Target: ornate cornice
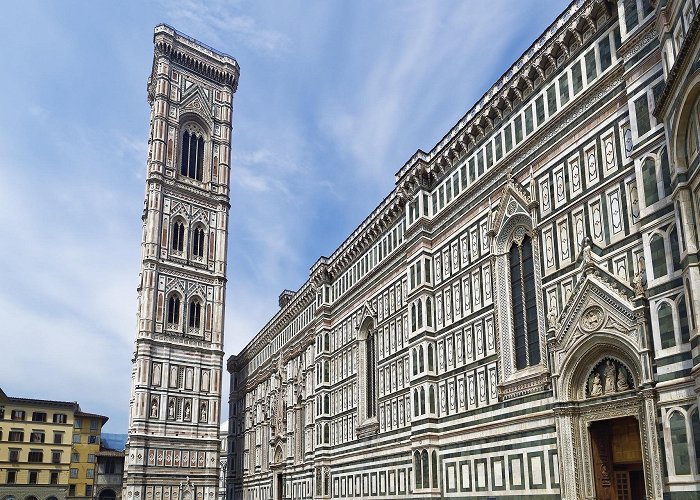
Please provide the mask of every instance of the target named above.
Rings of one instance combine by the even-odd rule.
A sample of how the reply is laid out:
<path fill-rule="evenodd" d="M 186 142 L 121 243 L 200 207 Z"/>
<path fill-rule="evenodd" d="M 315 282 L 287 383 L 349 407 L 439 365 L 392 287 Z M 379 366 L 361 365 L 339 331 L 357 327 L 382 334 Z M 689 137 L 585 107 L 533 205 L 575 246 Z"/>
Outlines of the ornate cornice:
<path fill-rule="evenodd" d="M 311 283 L 307 281 L 296 293 L 290 302 L 279 311 L 260 331 L 241 352 L 235 359 L 235 364 L 239 366 L 250 361 L 253 357 L 259 353 L 261 349 L 271 342 L 275 336 L 281 332 L 284 327 L 307 307 L 313 303 L 315 299 L 315 291 L 311 285 Z"/>
<path fill-rule="evenodd" d="M 232 91 L 236 92 L 240 70 L 236 60 L 230 55 L 220 52 L 205 44 L 180 32 L 165 24 L 160 24 L 154 30 L 155 57 L 164 56 L 195 73 L 221 84 L 230 86 Z"/>
<path fill-rule="evenodd" d="M 691 57 L 690 53 L 693 47 L 697 45 L 698 37 L 700 30 L 700 15 L 696 14 L 693 19 L 686 35 L 682 46 L 676 58 L 674 65 L 670 70 L 663 90 L 658 100 L 653 113 L 656 118 L 663 120 L 669 104 L 671 95 L 678 86 L 685 80 L 679 79 L 687 70 L 688 66 L 695 63 L 695 58 Z"/>
<path fill-rule="evenodd" d="M 497 81 L 429 153 L 419 151 L 411 157 L 396 174 L 396 184 L 409 188 L 421 174 L 433 174 L 451 166 L 478 142 L 492 122 L 492 117 L 505 117 L 512 108 L 512 103 L 522 98 L 522 88 L 528 88 L 535 90 L 533 80 L 544 76 L 543 68 L 556 63 L 555 55 L 564 55 L 567 59 L 570 54 L 566 40 L 573 39 L 575 43 L 580 43 L 584 32 L 597 30 L 596 19 L 603 15 L 608 19 L 615 11 L 609 7 L 607 0 L 574 0 L 569 6 L 530 47 Z"/>

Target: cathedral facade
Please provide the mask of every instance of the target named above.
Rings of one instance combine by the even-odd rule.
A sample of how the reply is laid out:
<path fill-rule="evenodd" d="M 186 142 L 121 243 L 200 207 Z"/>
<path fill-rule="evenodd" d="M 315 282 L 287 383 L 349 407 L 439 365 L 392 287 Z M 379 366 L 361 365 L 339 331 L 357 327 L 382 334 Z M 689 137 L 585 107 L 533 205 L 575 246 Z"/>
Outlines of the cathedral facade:
<path fill-rule="evenodd" d="M 218 494 L 220 401 L 223 364 L 223 331 L 228 223 L 232 102 L 240 71 L 235 60 L 165 25 L 155 27 L 153 65 L 147 88 L 151 117 L 143 220 L 142 261 L 138 291 L 138 323 L 133 364 L 128 439 L 125 454 L 124 487 L 122 498 L 130 500 L 216 500 Z"/>
<path fill-rule="evenodd" d="M 417 151 L 396 174 L 395 188 L 331 256 L 318 258 L 307 281 L 297 292 L 282 292 L 279 311 L 227 366 L 231 379 L 227 499 L 234 500 L 334 498 L 697 498 L 700 493 L 700 419 L 698 415 L 700 299 L 698 232 L 700 223 L 699 126 L 700 70 L 696 0 L 575 0 L 429 152 Z"/>

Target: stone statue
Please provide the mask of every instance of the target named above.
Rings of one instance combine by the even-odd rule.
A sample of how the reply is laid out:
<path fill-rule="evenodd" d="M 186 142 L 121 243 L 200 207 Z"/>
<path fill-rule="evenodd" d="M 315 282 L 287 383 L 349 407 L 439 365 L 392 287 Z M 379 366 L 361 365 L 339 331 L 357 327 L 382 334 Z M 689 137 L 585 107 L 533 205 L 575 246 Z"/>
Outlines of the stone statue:
<path fill-rule="evenodd" d="M 191 416 L 191 406 L 189 402 L 188 401 L 185 405 L 184 412 L 184 419 L 186 420 L 190 420 Z"/>
<path fill-rule="evenodd" d="M 175 405 L 174 400 L 171 399 L 168 406 L 168 418 L 174 419 L 175 417 Z"/>
<path fill-rule="evenodd" d="M 600 375 L 596 372 L 593 376 L 592 383 L 591 381 L 590 396 L 592 397 L 599 396 L 603 394 L 603 388 L 602 390 Z"/>
<path fill-rule="evenodd" d="M 616 372 L 615 365 L 609 360 L 607 360 L 604 372 L 605 381 L 604 382 L 604 394 L 615 393 L 616 381 Z"/>
<path fill-rule="evenodd" d="M 636 296 L 644 296 L 645 294 L 642 270 L 641 270 L 637 273 L 636 273 L 633 279 L 633 285 L 634 291 Z"/>
<path fill-rule="evenodd" d="M 628 382 L 627 375 L 626 371 L 624 367 L 620 366 L 618 370 L 616 387 L 618 392 L 628 390 L 630 387 Z"/>
<path fill-rule="evenodd" d="M 200 421 L 205 422 L 207 421 L 207 410 L 206 403 L 202 403 L 200 411 Z"/>
<path fill-rule="evenodd" d="M 548 317 L 548 321 L 550 329 L 555 329 L 556 327 L 557 317 L 557 313 L 555 308 L 553 304 L 552 303 L 552 307 L 550 307 L 547 317 Z"/>
<path fill-rule="evenodd" d="M 156 418 L 158 417 L 158 405 L 157 400 L 155 397 L 152 401 L 151 412 L 151 417 Z"/>
<path fill-rule="evenodd" d="M 591 241 L 589 237 L 586 237 L 584 240 L 583 247 L 582 251 L 583 255 L 582 263 L 585 265 L 591 263 L 592 261 L 592 256 Z"/>

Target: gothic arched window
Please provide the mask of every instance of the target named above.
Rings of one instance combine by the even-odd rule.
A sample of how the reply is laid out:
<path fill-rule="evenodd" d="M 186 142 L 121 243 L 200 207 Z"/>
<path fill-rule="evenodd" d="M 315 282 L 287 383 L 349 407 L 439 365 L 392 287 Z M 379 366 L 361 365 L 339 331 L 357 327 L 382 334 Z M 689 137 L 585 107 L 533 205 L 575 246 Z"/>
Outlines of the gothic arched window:
<path fill-rule="evenodd" d="M 422 487 L 422 468 L 421 453 L 417 449 L 414 453 L 414 460 L 415 480 L 415 484 L 417 489 Z"/>
<path fill-rule="evenodd" d="M 175 251 L 182 252 L 184 248 L 184 241 L 185 227 L 183 221 L 176 221 L 173 225 L 172 233 L 171 238 L 171 249 Z"/>
<path fill-rule="evenodd" d="M 188 322 L 190 328 L 199 328 L 201 323 L 201 304 L 196 298 L 190 302 L 189 307 L 189 324 Z"/>
<path fill-rule="evenodd" d="M 168 301 L 167 314 L 167 324 L 177 325 L 179 324 L 180 314 L 180 298 L 174 294 L 169 297 Z"/>
<path fill-rule="evenodd" d="M 673 315 L 671 306 L 666 302 L 662 302 L 657 310 L 657 314 L 660 340 L 662 349 L 664 349 L 675 346 L 676 344 L 674 329 Z"/>
<path fill-rule="evenodd" d="M 432 315 L 432 302 L 430 298 L 426 298 L 426 323 L 428 327 L 432 327 L 433 326 Z"/>
<path fill-rule="evenodd" d="M 422 480 L 423 478 L 422 487 L 425 488 L 430 488 L 429 480 L 430 482 L 429 471 L 429 462 L 427 450 L 422 450 L 421 454 L 422 468 Z"/>
<path fill-rule="evenodd" d="M 666 249 L 663 237 L 657 233 L 650 240 L 650 248 L 652 261 L 653 273 L 655 279 L 668 275 L 668 271 L 666 261 Z"/>
<path fill-rule="evenodd" d="M 374 331 L 370 328 L 367 333 L 366 346 L 366 368 L 367 372 L 366 385 L 366 412 L 367 418 L 372 418 L 376 416 L 376 379 L 375 375 L 376 371 L 376 336 Z"/>
<path fill-rule="evenodd" d="M 201 181 L 202 177 L 204 153 L 204 139 L 202 134 L 194 131 L 185 130 L 182 137 L 182 145 L 180 163 L 180 174 Z"/>
<path fill-rule="evenodd" d="M 511 289 L 511 300 L 513 319 L 515 360 L 516 370 L 540 363 L 540 346 L 537 323 L 537 314 L 535 280 L 532 244 L 530 237 L 526 235 L 520 244 L 514 241 L 509 252 Z"/>
<path fill-rule="evenodd" d="M 419 329 L 423 327 L 423 313 L 422 300 L 418 298 L 417 307 L 417 328 Z"/>
<path fill-rule="evenodd" d="M 194 230 L 192 238 L 192 254 L 194 257 L 203 258 L 204 254 L 204 249 L 205 233 L 202 227 L 198 225 Z"/>
<path fill-rule="evenodd" d="M 687 475 L 691 473 L 690 464 L 685 417 L 679 411 L 674 411 L 669 419 L 669 425 L 671 432 L 671 441 L 673 456 L 673 461 L 676 475 Z"/>
<path fill-rule="evenodd" d="M 678 233 L 674 224 L 668 233 L 670 244 L 673 270 L 676 271 L 682 270 L 679 244 Z"/>
<path fill-rule="evenodd" d="M 645 198 L 645 205 L 649 206 L 659 201 L 659 193 L 657 184 L 656 167 L 656 163 L 654 159 L 649 157 L 644 160 L 642 168 L 642 174 Z"/>

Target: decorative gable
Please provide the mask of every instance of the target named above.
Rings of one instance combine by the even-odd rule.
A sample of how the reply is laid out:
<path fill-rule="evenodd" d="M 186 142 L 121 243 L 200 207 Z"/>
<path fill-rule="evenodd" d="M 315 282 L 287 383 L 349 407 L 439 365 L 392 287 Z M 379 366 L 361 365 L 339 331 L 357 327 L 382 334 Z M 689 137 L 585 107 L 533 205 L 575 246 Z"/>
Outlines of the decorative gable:
<path fill-rule="evenodd" d="M 181 107 L 181 113 L 183 114 L 189 112 L 194 113 L 201 117 L 207 123 L 211 123 L 213 118 L 210 100 L 202 88 L 196 85 L 193 85 L 186 90 Z"/>
<path fill-rule="evenodd" d="M 529 229 L 533 227 L 531 215 L 531 210 L 537 206 L 537 202 L 531 194 L 535 190 L 532 186 L 529 193 L 525 187 L 512 177 L 510 170 L 507 175 L 507 180 L 496 208 L 491 219 L 489 235 L 492 238 L 494 246 L 494 254 L 502 253 L 508 242 L 515 227 L 521 224 L 525 226 Z"/>
<path fill-rule="evenodd" d="M 651 364 L 647 347 L 646 300 L 643 287 L 638 278 L 633 286 L 621 280 L 607 270 L 604 264 L 592 251 L 589 240 L 580 254 L 580 273 L 569 298 L 558 318 L 554 310 L 550 311 L 548 341 L 552 355 L 552 378 L 556 381 L 558 398 L 563 401 L 585 397 L 593 367 L 600 363 L 603 356 L 609 356 L 628 367 L 634 380 L 649 382 L 652 377 L 650 368 Z"/>

